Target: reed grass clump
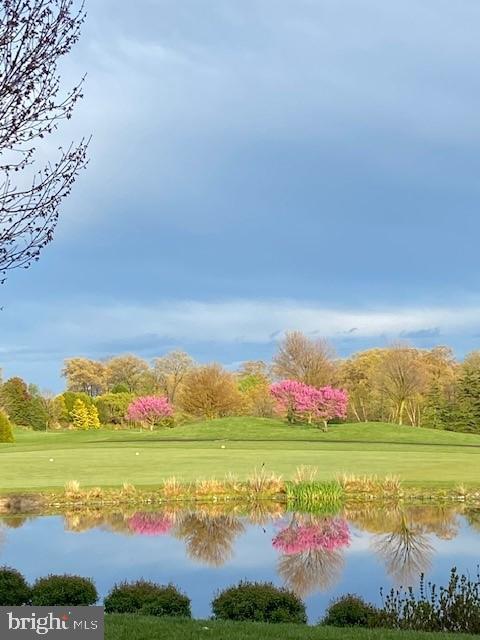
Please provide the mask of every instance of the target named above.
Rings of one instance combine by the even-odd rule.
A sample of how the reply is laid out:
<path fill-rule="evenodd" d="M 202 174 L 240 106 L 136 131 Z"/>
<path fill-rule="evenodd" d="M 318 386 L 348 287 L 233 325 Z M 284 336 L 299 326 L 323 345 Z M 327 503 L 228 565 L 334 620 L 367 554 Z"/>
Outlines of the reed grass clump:
<path fill-rule="evenodd" d="M 268 471 L 262 466 L 259 471 L 257 468 L 246 480 L 246 486 L 249 493 L 259 495 L 273 495 L 283 493 L 285 489 L 285 484 L 280 476 L 277 475 L 273 472 Z"/>
<path fill-rule="evenodd" d="M 312 481 L 305 481 L 301 482 L 286 482 L 286 490 L 287 504 L 289 508 L 300 510 L 307 512 L 318 512 L 335 513 L 341 508 L 343 501 L 344 493 L 340 484 L 335 481 L 330 482 Z"/>
<path fill-rule="evenodd" d="M 363 475 L 347 474 L 345 473 L 338 476 L 337 481 L 347 495 L 360 495 L 364 498 L 393 497 L 400 497 L 402 494 L 402 488 L 399 476 L 390 475 L 383 477 L 379 477 L 376 475 Z"/>

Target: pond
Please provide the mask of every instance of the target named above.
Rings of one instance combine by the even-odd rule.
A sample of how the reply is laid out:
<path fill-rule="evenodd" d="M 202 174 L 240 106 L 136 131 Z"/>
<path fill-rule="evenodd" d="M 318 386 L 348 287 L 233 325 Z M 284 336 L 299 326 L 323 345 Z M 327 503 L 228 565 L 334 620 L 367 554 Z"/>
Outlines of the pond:
<path fill-rule="evenodd" d="M 283 511 L 283 506 L 275 503 L 260 503 L 247 510 L 237 505 L 226 512 L 216 503 L 189 510 L 174 508 L 153 512 L 132 509 L 124 512 L 78 511 L 63 514 L 28 517 L 16 515 L 0 518 L 0 564 L 16 567 L 30 580 L 49 573 L 73 573 L 93 577 L 102 597 L 116 581 L 144 578 L 163 583 L 174 582 L 192 598 L 192 612 L 195 617 L 209 617 L 210 603 L 216 591 L 244 579 L 273 582 L 293 589 L 306 601 L 310 622 L 317 622 L 331 599 L 344 593 L 358 593 L 373 602 L 381 603 L 380 588 L 388 590 L 396 585 L 417 585 L 420 573 L 424 572 L 429 580 L 445 584 L 452 566 L 475 576 L 480 558 L 480 510 L 446 506 L 351 506 L 334 515 L 324 516 Z"/>

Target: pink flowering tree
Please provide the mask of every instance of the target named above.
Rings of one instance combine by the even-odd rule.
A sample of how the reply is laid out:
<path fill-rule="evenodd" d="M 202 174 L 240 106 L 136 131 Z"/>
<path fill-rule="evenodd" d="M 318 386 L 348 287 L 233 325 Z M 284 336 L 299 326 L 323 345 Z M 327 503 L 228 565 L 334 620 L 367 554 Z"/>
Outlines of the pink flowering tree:
<path fill-rule="evenodd" d="M 273 547 L 286 555 L 305 553 L 305 552 L 322 550 L 327 551 L 333 551 L 346 546 L 350 545 L 350 533 L 348 525 L 346 521 L 340 518 L 325 518 L 319 521 L 303 522 L 294 519 L 290 525 L 280 530 L 274 538 L 272 542 Z"/>
<path fill-rule="evenodd" d="M 161 514 L 142 512 L 138 512 L 128 519 L 128 525 L 131 531 L 139 535 L 154 536 L 163 535 L 169 533 L 173 525 L 173 520 L 171 517 Z"/>
<path fill-rule="evenodd" d="M 276 401 L 277 409 L 280 413 L 284 414 L 290 423 L 303 422 L 310 424 L 322 424 L 326 431 L 329 420 L 346 417 L 348 402 L 348 393 L 344 390 L 329 386 L 318 388 L 293 380 L 285 380 L 272 385 L 270 389 L 271 394 Z"/>
<path fill-rule="evenodd" d="M 173 417 L 174 413 L 173 408 L 168 399 L 162 396 L 143 396 L 132 401 L 128 407 L 126 416 L 127 420 L 145 425 L 152 430 L 157 426 L 169 426 L 173 425 Z"/>

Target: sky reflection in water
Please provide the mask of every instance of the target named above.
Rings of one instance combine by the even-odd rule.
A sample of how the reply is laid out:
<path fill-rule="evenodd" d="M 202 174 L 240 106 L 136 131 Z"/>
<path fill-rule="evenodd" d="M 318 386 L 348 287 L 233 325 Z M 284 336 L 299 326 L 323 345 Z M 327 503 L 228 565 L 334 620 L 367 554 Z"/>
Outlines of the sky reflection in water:
<path fill-rule="evenodd" d="M 480 511 L 442 507 L 411 507 L 380 509 L 355 507 L 331 517 L 282 512 L 281 507 L 274 504 L 252 512 L 249 516 L 221 512 L 217 505 L 194 511 L 145 512 L 132 510 L 125 512 L 78 511 L 64 516 L 6 517 L 0 520 L 0 563 L 16 567 L 31 580 L 49 573 L 75 573 L 93 577 L 103 596 L 116 581 L 143 578 L 165 583 L 171 581 L 178 585 L 191 597 L 194 617 L 210 616 L 210 602 L 215 592 L 242 579 L 267 580 L 292 588 L 306 600 L 310 621 L 317 621 L 331 598 L 348 592 L 359 593 L 371 601 L 380 602 L 379 587 L 388 589 L 395 584 L 416 584 L 420 571 L 436 582 L 445 583 L 452 566 L 474 575 L 480 559 Z"/>

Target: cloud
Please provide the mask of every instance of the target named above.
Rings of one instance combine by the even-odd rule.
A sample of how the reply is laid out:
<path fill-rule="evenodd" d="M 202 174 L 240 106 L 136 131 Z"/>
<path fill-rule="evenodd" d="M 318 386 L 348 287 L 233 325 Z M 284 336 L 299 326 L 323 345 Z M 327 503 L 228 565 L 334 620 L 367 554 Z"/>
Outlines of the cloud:
<path fill-rule="evenodd" d="M 418 339 L 435 338 L 439 337 L 441 333 L 438 327 L 432 328 L 427 328 L 411 331 L 405 331 L 401 333 L 401 338 L 414 339 L 412 340 Z"/>
<path fill-rule="evenodd" d="M 190 300 L 180 301 L 166 301 L 153 305 L 112 304 L 106 305 L 76 304 L 73 311 L 35 306 L 36 326 L 27 335 L 13 325 L 8 329 L 11 342 L 18 346 L 12 351 L 16 356 L 28 353 L 27 343 L 37 345 L 32 353 L 38 354 L 38 344 L 55 346 L 55 350 L 69 348 L 72 354 L 79 349 L 83 352 L 99 353 L 117 350 L 139 350 L 147 352 L 162 343 L 190 345 L 208 342 L 223 343 L 246 343 L 265 344 L 277 340 L 285 331 L 300 330 L 311 335 L 319 335 L 334 339 L 350 334 L 353 325 L 356 338 L 390 337 L 423 338 L 456 331 L 468 331 L 479 327 L 480 307 L 446 308 L 335 309 L 312 303 L 293 300 L 262 300 L 234 299 L 206 302 Z M 424 329 L 430 325 L 435 329 Z"/>

